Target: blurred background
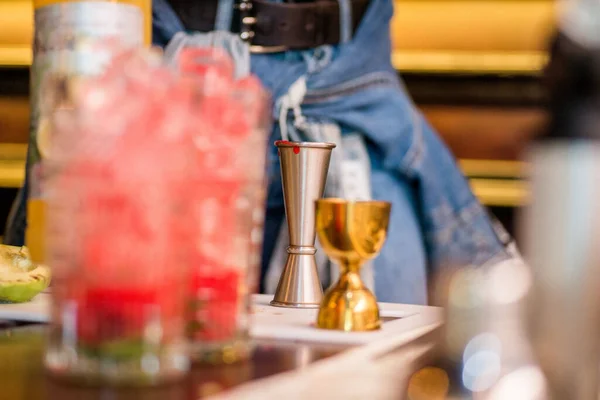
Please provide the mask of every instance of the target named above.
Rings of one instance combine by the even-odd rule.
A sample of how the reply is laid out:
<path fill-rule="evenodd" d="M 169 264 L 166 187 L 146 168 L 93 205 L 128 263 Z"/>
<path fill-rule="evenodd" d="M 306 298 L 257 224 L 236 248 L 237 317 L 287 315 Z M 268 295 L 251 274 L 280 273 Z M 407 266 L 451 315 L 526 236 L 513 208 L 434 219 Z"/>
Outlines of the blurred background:
<path fill-rule="evenodd" d="M 392 60 L 414 100 L 457 157 L 477 196 L 513 233 L 513 219 L 515 212 L 529 200 L 525 165 L 519 161 L 529 137 L 533 136 L 545 120 L 543 107 L 545 96 L 541 81 L 541 71 L 545 64 L 547 44 L 553 32 L 555 19 L 555 2 L 550 0 L 395 0 L 395 14 L 391 32 L 394 46 Z M 12 202 L 23 180 L 28 130 L 30 45 L 33 28 L 31 0 L 0 0 L 0 227 L 4 226 Z"/>

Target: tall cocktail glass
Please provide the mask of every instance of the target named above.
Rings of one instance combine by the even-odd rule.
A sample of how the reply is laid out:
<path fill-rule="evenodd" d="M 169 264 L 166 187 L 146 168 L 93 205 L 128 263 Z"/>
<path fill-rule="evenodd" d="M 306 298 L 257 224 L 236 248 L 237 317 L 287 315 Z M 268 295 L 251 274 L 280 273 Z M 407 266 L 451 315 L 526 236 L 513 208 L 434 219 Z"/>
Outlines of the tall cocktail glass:
<path fill-rule="evenodd" d="M 207 82 L 202 89 L 210 112 L 204 120 L 201 128 L 194 133 L 197 165 L 191 176 L 190 197 L 194 202 L 192 219 L 196 232 L 191 236 L 192 272 L 188 325 L 193 359 L 205 363 L 230 363 L 247 358 L 251 350 L 249 338 L 250 295 L 257 291 L 262 246 L 266 187 L 266 151 L 269 134 L 269 99 L 254 76 L 235 81 L 231 75 L 233 69 L 228 58 L 213 49 L 190 49 L 181 55 L 181 68 Z"/>
<path fill-rule="evenodd" d="M 44 363 L 52 375 L 79 382 L 97 384 L 140 385 L 156 384 L 181 378 L 189 371 L 190 365 L 185 332 L 186 288 L 189 281 L 189 258 L 185 238 L 189 236 L 189 205 L 184 195 L 187 185 L 186 177 L 193 155 L 186 129 L 192 127 L 190 102 L 180 95 L 187 87 L 165 68 L 157 65 L 153 56 L 134 53 L 124 54 L 113 70 L 99 77 L 82 81 L 70 109 L 54 113 L 51 127 L 53 140 L 49 157 L 44 160 L 45 190 L 48 205 L 46 229 L 47 261 L 53 272 L 50 334 Z M 164 102 L 165 97 L 171 98 L 171 103 Z M 154 84 L 160 77 L 161 85 Z"/>

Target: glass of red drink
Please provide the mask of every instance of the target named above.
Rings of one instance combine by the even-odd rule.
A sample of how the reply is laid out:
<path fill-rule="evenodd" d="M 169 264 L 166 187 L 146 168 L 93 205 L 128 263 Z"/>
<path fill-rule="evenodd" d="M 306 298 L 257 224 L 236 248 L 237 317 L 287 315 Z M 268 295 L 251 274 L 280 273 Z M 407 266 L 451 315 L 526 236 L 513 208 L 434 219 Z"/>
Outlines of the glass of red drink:
<path fill-rule="evenodd" d="M 191 128 L 191 113 L 179 94 L 186 88 L 165 68 L 146 63 L 143 57 L 132 53 L 121 60 L 128 68 L 95 78 L 84 81 L 70 111 L 53 120 L 53 144 L 50 156 L 44 162 L 48 172 L 48 180 L 45 186 L 48 204 L 46 228 L 47 260 L 53 271 L 50 335 L 44 364 L 52 375 L 80 382 L 96 384 L 139 385 L 156 384 L 181 378 L 189 372 L 190 363 L 186 331 L 187 287 L 189 283 L 190 259 L 183 239 L 189 236 L 189 208 L 183 194 L 188 184 L 186 177 L 192 156 L 190 139 L 186 129 Z M 162 85 L 155 85 L 157 75 Z"/>
<path fill-rule="evenodd" d="M 221 90 L 215 95 L 214 83 L 206 96 L 206 125 L 196 133 L 198 166 L 192 175 L 194 207 L 193 222 L 196 233 L 192 237 L 191 255 L 192 259 L 188 327 L 193 359 L 205 363 L 232 363 L 247 358 L 251 351 L 249 334 L 251 295 L 257 291 L 262 245 L 266 188 L 266 152 L 269 133 L 269 100 L 258 81 L 253 77 L 235 81 L 226 73 L 228 68 L 222 68 L 222 73 L 211 72 L 210 67 L 219 63 L 209 63 L 203 68 L 190 68 L 188 54 L 184 54 L 185 67 L 206 75 L 219 76 L 226 82 L 221 82 Z M 196 51 L 205 57 L 222 58 L 216 50 Z"/>

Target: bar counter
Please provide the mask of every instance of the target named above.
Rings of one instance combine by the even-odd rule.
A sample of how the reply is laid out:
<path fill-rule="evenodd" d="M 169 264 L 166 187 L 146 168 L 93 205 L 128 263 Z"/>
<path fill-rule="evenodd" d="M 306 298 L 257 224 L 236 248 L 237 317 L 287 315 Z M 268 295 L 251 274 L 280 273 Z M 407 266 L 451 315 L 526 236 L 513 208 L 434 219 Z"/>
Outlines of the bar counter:
<path fill-rule="evenodd" d="M 319 344 L 276 340 L 256 342 L 254 355 L 248 362 L 221 366 L 194 366 L 190 375 L 183 381 L 168 385 L 143 389 L 121 389 L 106 387 L 85 387 L 61 382 L 47 375 L 43 366 L 44 342 L 46 331 L 46 325 L 30 325 L 17 327 L 10 323 L 0 324 L 0 398 L 8 400 L 29 400 L 54 399 L 67 400 L 108 399 L 112 400 L 131 399 L 141 400 L 150 399 L 172 400 L 185 399 L 202 399 L 245 383 L 289 371 L 302 369 L 315 362 L 341 353 L 351 347 L 341 345 Z M 439 332 L 435 331 L 406 346 L 414 346 L 434 341 Z M 428 360 L 423 359 L 418 363 L 424 365 Z M 398 398 L 403 398 L 403 394 L 398 392 Z"/>

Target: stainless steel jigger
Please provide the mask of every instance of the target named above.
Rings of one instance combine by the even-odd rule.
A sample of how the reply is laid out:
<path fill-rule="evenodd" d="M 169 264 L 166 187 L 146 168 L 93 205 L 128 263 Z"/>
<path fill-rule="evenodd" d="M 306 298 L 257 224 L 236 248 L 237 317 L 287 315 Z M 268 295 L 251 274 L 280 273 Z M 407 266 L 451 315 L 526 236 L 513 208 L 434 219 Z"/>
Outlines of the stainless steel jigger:
<path fill-rule="evenodd" d="M 331 151 L 337 145 L 330 143 L 277 141 L 275 144 L 279 150 L 286 216 L 288 225 L 290 244 L 287 249 L 288 257 L 277 287 L 271 306 L 294 308 L 318 308 L 324 295 L 319 277 L 315 259 L 315 201 L 323 196 L 330 161 Z"/>

